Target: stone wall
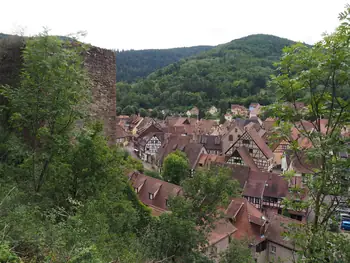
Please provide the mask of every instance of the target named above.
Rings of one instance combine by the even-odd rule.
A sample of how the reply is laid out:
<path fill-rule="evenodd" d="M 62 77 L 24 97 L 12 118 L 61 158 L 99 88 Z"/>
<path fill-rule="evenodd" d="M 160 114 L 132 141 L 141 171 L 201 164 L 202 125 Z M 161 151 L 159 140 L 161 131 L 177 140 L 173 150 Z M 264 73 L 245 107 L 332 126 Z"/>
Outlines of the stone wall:
<path fill-rule="evenodd" d="M 115 144 L 116 140 L 115 136 L 116 134 L 116 92 L 115 88 L 116 80 L 116 73 L 115 52 L 97 47 L 91 47 L 84 55 L 85 61 L 84 66 L 87 70 L 92 83 L 92 95 L 91 116 L 95 119 L 103 121 L 105 134 L 108 138 L 110 144 Z M 24 39 L 20 37 L 11 37 L 9 38 L 0 40 L 0 85 L 7 84 L 16 87 L 19 79 L 19 75 L 22 63 L 21 51 L 22 51 L 25 45 Z M 0 104 L 4 103 L 3 99 L 0 98 Z"/>
<path fill-rule="evenodd" d="M 101 120 L 104 124 L 104 131 L 109 140 L 110 144 L 116 144 L 116 87 L 115 89 L 116 81 L 116 62 L 115 52 L 108 50 L 95 47 L 91 47 L 85 54 L 85 61 L 84 65 L 88 71 L 90 79 L 92 82 L 92 90 L 93 102 L 91 106 L 91 113 L 94 118 Z"/>

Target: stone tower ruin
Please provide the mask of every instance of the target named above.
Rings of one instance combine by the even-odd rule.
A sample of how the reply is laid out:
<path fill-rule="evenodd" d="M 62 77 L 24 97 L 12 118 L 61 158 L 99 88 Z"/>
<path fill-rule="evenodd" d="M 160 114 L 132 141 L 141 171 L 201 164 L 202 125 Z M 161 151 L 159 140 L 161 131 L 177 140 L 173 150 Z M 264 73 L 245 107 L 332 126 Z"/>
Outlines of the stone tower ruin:
<path fill-rule="evenodd" d="M 116 57 L 113 51 L 92 46 L 84 55 L 85 61 L 84 66 L 87 70 L 90 79 L 92 83 L 92 102 L 90 115 L 95 119 L 103 122 L 105 135 L 107 136 L 110 145 L 115 144 L 116 140 L 115 136 L 116 122 L 116 91 L 115 87 L 116 83 Z M 15 86 L 18 84 L 22 61 L 21 53 L 25 45 L 25 41 L 23 37 L 12 36 L 8 38 L 0 40 L 0 85 L 9 84 L 7 85 Z"/>

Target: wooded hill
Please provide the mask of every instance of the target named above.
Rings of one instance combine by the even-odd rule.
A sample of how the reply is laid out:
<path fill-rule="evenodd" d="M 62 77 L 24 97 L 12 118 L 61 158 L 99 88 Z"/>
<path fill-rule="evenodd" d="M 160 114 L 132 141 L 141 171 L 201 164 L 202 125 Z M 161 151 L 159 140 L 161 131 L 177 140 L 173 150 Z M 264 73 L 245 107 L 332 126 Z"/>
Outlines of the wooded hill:
<path fill-rule="evenodd" d="M 214 47 L 210 46 L 196 46 L 192 47 L 188 47 L 167 49 L 159 49 L 137 50 L 117 51 L 116 54 L 117 58 L 116 62 L 117 66 L 117 81 L 133 82 L 140 78 L 146 77 L 151 73 L 161 68 L 173 63 L 177 62 L 182 59 L 198 54 L 201 52 L 209 50 Z"/>
<path fill-rule="evenodd" d="M 149 108 L 170 109 L 176 111 L 182 111 L 193 106 L 203 109 L 215 105 L 221 108 L 230 103 L 250 104 L 253 100 L 267 105 L 272 99 L 267 89 L 266 84 L 269 77 L 274 71 L 274 62 L 278 61 L 282 53 L 283 48 L 294 43 L 293 41 L 270 35 L 252 35 L 223 44 L 192 57 L 187 58 L 151 73 L 147 78 L 131 85 L 123 83 L 117 83 L 117 105 L 123 108 L 131 104 L 137 108 Z"/>

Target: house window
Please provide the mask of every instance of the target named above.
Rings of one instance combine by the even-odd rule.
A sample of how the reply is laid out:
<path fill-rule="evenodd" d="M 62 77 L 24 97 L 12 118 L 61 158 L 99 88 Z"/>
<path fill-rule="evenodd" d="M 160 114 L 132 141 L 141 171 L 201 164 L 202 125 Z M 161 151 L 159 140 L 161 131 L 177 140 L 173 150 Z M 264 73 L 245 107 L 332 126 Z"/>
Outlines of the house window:
<path fill-rule="evenodd" d="M 254 202 L 255 204 L 259 204 L 260 202 L 259 198 L 255 198 Z"/>
<path fill-rule="evenodd" d="M 149 193 L 149 199 L 152 200 L 154 199 L 154 197 L 152 193 Z"/>
<path fill-rule="evenodd" d="M 237 127 L 236 129 L 235 127 L 235 133 L 239 132 L 238 131 Z"/>
<path fill-rule="evenodd" d="M 276 254 L 276 246 L 272 245 L 271 246 L 271 252 L 272 254 Z"/>
<path fill-rule="evenodd" d="M 243 140 L 243 144 L 249 144 L 250 143 L 249 140 Z"/>
<path fill-rule="evenodd" d="M 249 153 L 253 153 L 253 149 L 249 149 Z"/>
<path fill-rule="evenodd" d="M 229 141 L 233 141 L 233 135 L 229 135 Z"/>

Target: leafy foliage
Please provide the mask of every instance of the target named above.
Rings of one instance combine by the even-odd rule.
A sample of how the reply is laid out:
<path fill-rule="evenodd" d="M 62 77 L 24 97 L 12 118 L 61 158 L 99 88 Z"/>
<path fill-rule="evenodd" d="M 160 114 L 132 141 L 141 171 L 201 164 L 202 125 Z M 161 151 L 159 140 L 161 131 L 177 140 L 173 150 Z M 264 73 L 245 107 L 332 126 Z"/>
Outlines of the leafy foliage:
<path fill-rule="evenodd" d="M 252 256 L 251 249 L 249 248 L 249 244 L 250 243 L 245 240 L 241 241 L 242 240 L 233 239 L 230 244 L 228 249 L 221 254 L 220 263 L 229 263 L 233 262 L 238 263 L 251 263 L 255 262 Z"/>
<path fill-rule="evenodd" d="M 248 104 L 253 101 L 267 104 L 272 101 L 274 97 L 267 94 L 266 83 L 270 75 L 274 72 L 273 63 L 279 60 L 283 47 L 291 45 L 292 41 L 268 35 L 254 35 L 239 39 L 226 44 L 220 45 L 210 50 L 193 57 L 185 59 L 158 70 L 151 74 L 145 79 L 134 84 L 118 83 L 117 88 L 117 95 L 118 105 L 123 108 L 132 105 L 138 108 L 154 108 L 169 109 L 182 112 L 194 106 L 204 110 L 214 105 L 221 109 L 223 103 L 237 103 Z"/>
<path fill-rule="evenodd" d="M 341 158 L 340 152 L 349 153 L 349 138 L 341 135 L 345 127 L 350 124 L 349 69 L 350 59 L 349 38 L 350 27 L 348 23 L 350 7 L 340 16 L 342 24 L 332 34 L 324 36 L 323 40 L 317 43 L 311 48 L 298 44 L 284 49 L 284 54 L 278 65 L 278 75 L 273 77 L 270 84 L 278 91 L 278 102 L 268 109 L 279 119 L 277 130 L 283 139 L 290 140 L 290 133 L 292 126 L 311 143 L 311 148 L 306 149 L 294 141 L 291 148 L 296 158 L 305 159 L 304 166 L 309 172 L 304 175 L 304 181 L 308 189 L 308 200 L 302 198 L 304 190 L 297 186 L 291 189 L 293 193 L 290 200 L 285 200 L 286 209 L 308 209 L 312 211 L 312 215 L 299 231 L 292 231 L 290 235 L 301 249 L 299 258 L 300 262 L 346 262 L 350 260 L 349 255 L 350 249 L 343 246 L 348 242 L 345 235 L 328 231 L 335 223 L 336 211 L 342 202 L 348 203 L 350 182 L 349 173 L 350 159 Z M 313 122 L 313 129 L 311 133 L 302 123 L 298 125 L 300 120 L 308 120 Z M 307 110 L 298 109 L 295 105 L 299 100 L 303 100 L 308 106 Z M 293 173 L 286 173 L 286 177 L 293 176 Z M 293 196 L 301 200 L 293 202 Z M 285 104 L 286 100 L 289 104 Z"/>
<path fill-rule="evenodd" d="M 189 166 L 189 162 L 187 157 L 185 153 L 178 151 L 178 150 L 172 153 L 171 153 L 164 159 L 163 166 L 162 176 L 166 181 L 179 185 L 185 178 L 189 176 L 190 171 Z"/>
<path fill-rule="evenodd" d="M 117 60 L 116 59 L 117 67 L 117 80 L 130 83 L 135 81 L 140 78 L 143 78 L 147 76 L 151 73 L 163 67 L 167 66 L 180 60 L 197 54 L 204 51 L 210 50 L 213 47 L 209 46 L 193 46 L 195 47 L 190 47 L 167 49 L 136 50 L 118 51 L 116 52 Z"/>

